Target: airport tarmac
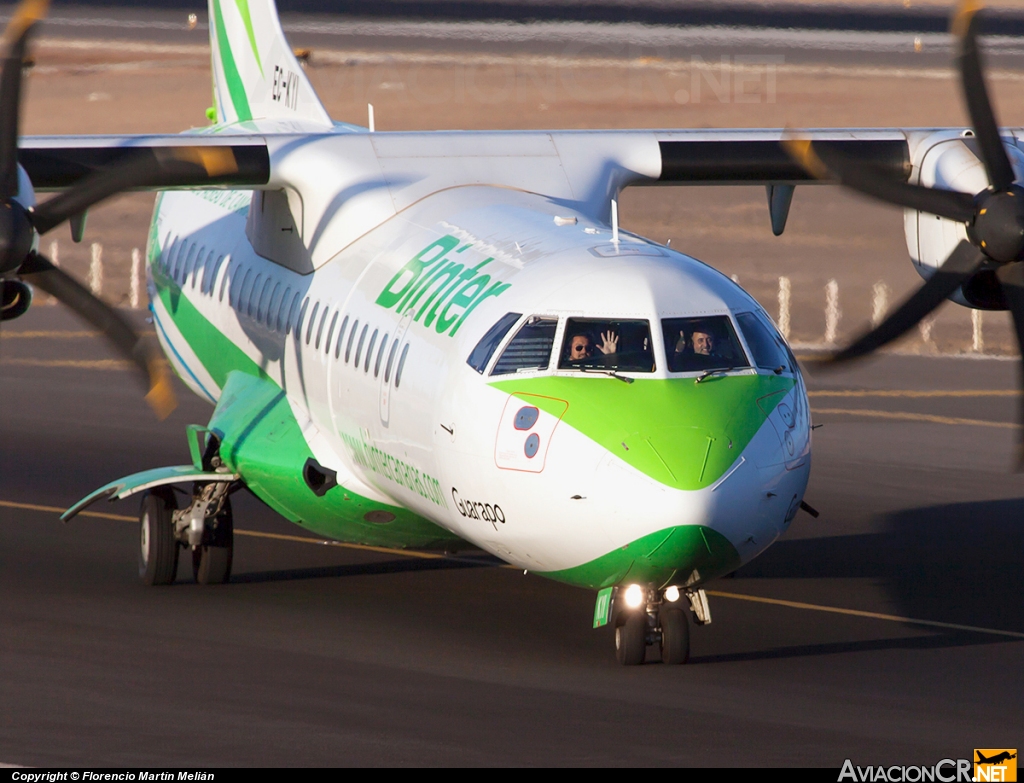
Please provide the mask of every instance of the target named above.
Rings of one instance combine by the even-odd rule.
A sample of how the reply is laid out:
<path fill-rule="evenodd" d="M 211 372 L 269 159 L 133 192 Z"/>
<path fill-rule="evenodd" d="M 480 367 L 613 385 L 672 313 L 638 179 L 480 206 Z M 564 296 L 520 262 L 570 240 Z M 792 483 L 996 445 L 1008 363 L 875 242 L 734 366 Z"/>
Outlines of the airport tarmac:
<path fill-rule="evenodd" d="M 211 407 L 179 387 L 180 408 L 166 422 L 155 422 L 131 376 L 87 329 L 59 307 L 41 305 L 0 332 L 0 763 L 35 765 L 228 765 L 491 764 L 750 765 L 933 764 L 943 758 L 968 758 L 974 748 L 1019 745 L 1024 637 L 1024 538 L 1021 476 L 1013 472 L 1016 363 L 1004 359 L 897 354 L 810 382 L 816 429 L 809 503 L 822 511 L 817 521 L 802 513 L 767 554 L 711 588 L 712 625 L 694 629 L 691 665 L 623 668 L 615 664 L 610 630 L 591 630 L 593 596 L 468 553 L 451 558 L 329 545 L 284 522 L 252 498 L 237 496 L 235 578 L 226 587 L 195 586 L 183 557 L 178 585 L 147 590 L 136 577 L 137 504 L 126 500 L 62 526 L 55 512 L 115 477 L 148 467 L 189 462 L 183 426 L 207 421 Z M 379 129 L 570 127 L 721 127 L 944 125 L 964 122 L 957 84 L 944 66 L 875 66 L 869 52 L 852 60 L 779 63 L 771 101 L 767 71 L 760 72 L 759 102 L 739 100 L 731 59 L 709 77 L 729 87 L 719 96 L 700 72 L 705 98 L 691 101 L 694 61 L 583 59 L 565 55 L 457 55 L 364 48 L 315 52 L 308 73 L 335 118 L 361 123 L 373 101 Z M 873 283 L 885 279 L 894 298 L 920 283 L 906 258 L 901 214 L 827 188 L 799 188 L 786 234 L 772 238 L 762 191 L 756 188 L 635 189 L 622 195 L 623 225 L 691 253 L 734 275 L 774 313 L 778 276 L 792 277 L 794 340 L 813 344 L 822 338 L 823 285 L 836 278 L 842 294 L 841 338 L 868 319 Z M 172 132 L 200 123 L 211 96 L 204 34 L 193 43 L 113 42 L 101 36 L 59 37 L 45 33 L 28 90 L 25 133 Z M 104 245 L 105 297 L 124 302 L 130 249 L 144 243 L 152 197 L 136 193 L 93 211 L 82 246 L 57 230 L 62 265 L 85 278 L 92 241 Z M 968 352 L 971 334 L 967 311 L 947 305 L 927 341 L 915 334 L 900 346 L 909 352 Z M 1002 121 L 1024 126 L 1024 74 L 1010 69 L 992 79 Z M 1010 352 L 1006 318 L 986 314 L 986 352 Z"/>
<path fill-rule="evenodd" d="M 183 425 L 207 420 L 211 407 L 179 387 L 181 407 L 164 423 L 154 421 L 130 374 L 102 362 L 111 355 L 59 308 L 38 308 L 4 331 L 0 343 L 0 669 L 0 763 L 123 766 L 442 764 L 759 765 L 932 764 L 943 758 L 969 758 L 974 747 L 1018 746 L 1024 645 L 1024 505 L 1019 474 L 1010 473 L 1016 365 L 1009 361 L 888 356 L 850 372 L 811 380 L 815 433 L 811 484 L 806 497 L 822 517 L 799 514 L 779 542 L 733 577 L 709 586 L 713 623 L 692 629 L 692 663 L 677 668 L 655 662 L 629 670 L 615 663 L 611 631 L 590 629 L 594 594 L 513 570 L 472 552 L 448 559 L 323 544 L 243 494 L 235 496 L 236 544 L 233 582 L 221 587 L 196 586 L 183 556 L 176 586 L 146 589 L 136 577 L 137 501 L 104 504 L 64 526 L 54 512 L 113 478 L 147 467 L 189 462 Z"/>

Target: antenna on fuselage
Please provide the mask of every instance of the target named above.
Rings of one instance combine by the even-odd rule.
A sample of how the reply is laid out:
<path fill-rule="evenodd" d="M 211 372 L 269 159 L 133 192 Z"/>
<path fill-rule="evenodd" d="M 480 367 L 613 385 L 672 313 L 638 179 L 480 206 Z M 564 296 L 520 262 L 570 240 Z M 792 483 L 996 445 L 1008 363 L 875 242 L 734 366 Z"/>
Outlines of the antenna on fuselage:
<path fill-rule="evenodd" d="M 612 233 L 612 242 L 617 245 L 619 241 L 618 209 L 616 199 L 611 199 L 611 211 Z"/>
<path fill-rule="evenodd" d="M 370 133 L 376 132 L 375 131 L 374 108 L 372 104 L 368 102 L 368 129 Z"/>

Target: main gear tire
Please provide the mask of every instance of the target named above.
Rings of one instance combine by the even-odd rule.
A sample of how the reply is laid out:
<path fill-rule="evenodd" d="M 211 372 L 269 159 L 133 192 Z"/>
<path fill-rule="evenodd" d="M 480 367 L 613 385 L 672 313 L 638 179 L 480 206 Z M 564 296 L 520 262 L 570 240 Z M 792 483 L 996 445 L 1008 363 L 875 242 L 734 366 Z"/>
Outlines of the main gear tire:
<path fill-rule="evenodd" d="M 646 641 L 647 623 L 646 612 L 637 610 L 626 613 L 620 617 L 615 629 L 615 637 L 616 657 L 620 664 L 629 666 L 643 664 L 646 652 Z"/>
<path fill-rule="evenodd" d="M 230 578 L 233 556 L 233 517 L 229 498 L 225 498 L 220 512 L 204 536 L 204 543 L 192 549 L 193 570 L 197 583 L 205 585 L 225 584 Z"/>
<path fill-rule="evenodd" d="M 689 624 L 685 613 L 681 608 L 675 607 L 662 608 L 658 615 L 661 627 L 661 656 L 663 664 L 674 665 L 686 664 L 689 658 L 690 646 Z"/>
<path fill-rule="evenodd" d="M 174 534 L 173 513 L 177 507 L 173 491 L 163 488 L 159 488 L 145 493 L 142 499 L 140 514 L 139 576 L 146 585 L 170 585 L 175 581 L 178 565 L 179 545 Z"/>

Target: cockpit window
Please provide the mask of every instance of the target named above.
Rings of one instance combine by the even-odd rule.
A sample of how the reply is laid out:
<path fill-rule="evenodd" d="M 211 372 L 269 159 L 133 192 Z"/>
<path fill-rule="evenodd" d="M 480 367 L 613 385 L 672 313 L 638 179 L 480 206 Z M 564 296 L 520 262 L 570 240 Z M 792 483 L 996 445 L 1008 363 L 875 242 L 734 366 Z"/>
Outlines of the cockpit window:
<path fill-rule="evenodd" d="M 736 318 L 740 329 L 758 367 L 771 370 L 780 373 L 784 371 L 793 372 L 795 368 L 791 355 L 781 336 L 777 334 L 776 330 L 765 323 L 765 319 L 752 312 L 738 314 Z"/>
<path fill-rule="evenodd" d="M 567 322 L 565 337 L 559 363 L 559 370 L 606 370 L 650 373 L 656 369 L 650 332 L 649 321 L 643 320 L 570 318 Z"/>
<path fill-rule="evenodd" d="M 685 318 L 663 319 L 662 324 L 669 367 L 670 372 L 699 372 L 703 371 L 746 368 L 750 365 L 740 345 L 730 320 L 725 316 L 710 316 L 699 318 Z"/>
<path fill-rule="evenodd" d="M 501 354 L 490 374 L 495 375 L 511 374 L 523 371 L 548 369 L 558 319 L 535 316 L 531 316 L 520 328 Z"/>
<path fill-rule="evenodd" d="M 521 313 L 507 313 L 488 330 L 471 352 L 467 360 L 470 367 L 482 374 L 500 342 L 511 328 L 521 317 Z"/>

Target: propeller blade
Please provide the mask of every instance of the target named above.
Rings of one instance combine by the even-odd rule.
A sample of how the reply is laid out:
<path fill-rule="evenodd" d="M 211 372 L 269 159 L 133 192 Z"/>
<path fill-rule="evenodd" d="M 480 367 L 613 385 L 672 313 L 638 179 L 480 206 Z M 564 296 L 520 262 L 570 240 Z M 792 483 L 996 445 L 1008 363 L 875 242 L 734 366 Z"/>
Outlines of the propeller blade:
<path fill-rule="evenodd" d="M 983 162 L 992 188 L 996 191 L 1006 190 L 1014 183 L 1015 176 L 998 131 L 998 127 L 985 82 L 980 50 L 977 44 L 977 35 L 981 5 L 977 0 L 963 0 L 952 18 L 951 31 L 959 40 L 960 47 L 957 59 L 966 104 Z"/>
<path fill-rule="evenodd" d="M 969 223 L 974 219 L 976 208 L 973 196 L 962 192 L 923 187 L 896 180 L 873 167 L 866 165 L 822 144 L 814 144 L 809 139 L 784 138 L 781 143 L 791 157 L 795 160 L 810 174 L 818 179 L 836 179 L 842 185 L 863 194 L 894 205 L 934 214 L 959 222 Z"/>
<path fill-rule="evenodd" d="M 99 330 L 122 355 L 136 365 L 148 389 L 146 400 L 162 420 L 176 407 L 169 369 L 158 347 L 151 341 L 143 339 L 122 315 L 94 295 L 80 283 L 40 254 L 31 254 L 19 273 L 28 282 L 50 294 L 77 313 L 82 318 Z"/>
<path fill-rule="evenodd" d="M 862 336 L 845 349 L 823 360 L 819 360 L 812 364 L 829 364 L 848 361 L 865 355 L 898 338 L 918 323 L 957 290 L 956 289 L 970 278 L 986 260 L 985 255 L 967 241 L 962 240 L 942 265 L 923 286 L 918 289 L 878 326 Z"/>
<path fill-rule="evenodd" d="M 5 50 L 2 70 L 0 74 L 0 200 L 6 200 L 16 196 L 18 189 L 17 156 L 17 145 L 19 129 L 20 99 L 23 66 L 28 38 L 35 23 L 45 16 L 49 5 L 49 0 L 22 0 L 8 24 L 3 35 Z"/>
<path fill-rule="evenodd" d="M 184 184 L 196 185 L 196 181 L 211 180 L 238 172 L 239 166 L 233 150 L 226 146 L 212 147 L 180 147 L 161 149 L 143 150 L 110 168 L 97 171 L 85 177 L 67 190 L 33 209 L 32 222 L 39 234 L 44 234 L 69 219 L 84 212 L 101 201 L 118 193 L 140 187 L 169 188 Z"/>
<path fill-rule="evenodd" d="M 1022 362 L 1024 362 L 1024 264 L 1018 262 L 1005 265 L 998 268 L 996 274 L 1000 282 L 1012 316 L 1019 349 L 1022 353 Z M 1024 364 L 1019 363 L 1018 378 L 1019 384 L 1022 390 L 1020 401 L 1021 410 L 1019 416 L 1018 441 L 1015 459 L 1015 469 L 1020 473 L 1024 468 L 1024 409 Z"/>

